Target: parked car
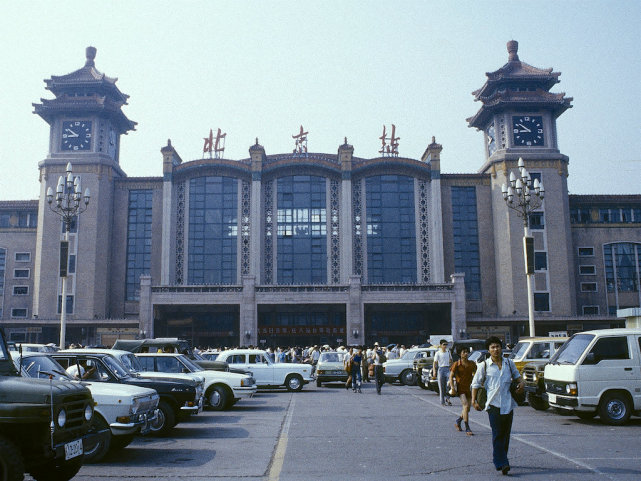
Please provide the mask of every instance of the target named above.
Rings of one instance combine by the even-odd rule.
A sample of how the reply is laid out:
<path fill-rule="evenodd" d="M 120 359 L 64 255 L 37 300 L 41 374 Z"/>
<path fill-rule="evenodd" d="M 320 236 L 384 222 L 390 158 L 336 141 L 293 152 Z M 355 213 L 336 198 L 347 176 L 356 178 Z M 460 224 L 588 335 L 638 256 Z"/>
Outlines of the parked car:
<path fill-rule="evenodd" d="M 229 364 L 218 359 L 214 360 L 207 360 L 193 350 L 188 341 L 175 338 L 156 338 L 152 339 L 130 340 L 117 340 L 112 349 L 120 349 L 135 353 L 154 353 L 163 352 L 184 354 L 195 363 L 206 370 L 229 371 L 241 374 L 252 374 L 251 372 L 235 367 L 230 367 Z"/>
<path fill-rule="evenodd" d="M 512 350 L 510 357 L 514 362 L 521 373 L 526 363 L 536 360 L 541 360 L 548 361 L 554 354 L 568 339 L 567 337 L 522 337 Z"/>
<path fill-rule="evenodd" d="M 557 352 L 546 366 L 544 371 L 546 391 L 550 406 L 575 414 L 584 419 L 590 419 L 598 414 L 602 422 L 612 425 L 622 425 L 627 423 L 631 415 L 641 415 L 641 329 L 603 329 L 574 334 Z"/>
<path fill-rule="evenodd" d="M 218 355 L 220 354 L 220 350 L 208 350 L 200 353 L 200 355 L 204 360 L 213 361 L 217 360 Z"/>
<path fill-rule="evenodd" d="M 24 376 L 40 379 L 48 379 L 51 375 L 55 380 L 79 383 L 89 388 L 94 401 L 94 415 L 92 419 L 91 429 L 95 432 L 105 431 L 105 435 L 97 438 L 96 442 L 85 447 L 84 454 L 84 462 L 89 463 L 99 462 L 108 452 L 121 449 L 129 445 L 137 434 L 145 434 L 150 431 L 150 426 L 156 416 L 156 410 L 159 400 L 159 396 L 155 390 L 131 385 L 116 385 L 107 383 L 95 382 L 77 381 L 67 374 L 64 368 L 46 353 L 36 352 L 23 352 L 22 357 L 17 353 L 12 354 L 14 363 L 22 372 Z"/>
<path fill-rule="evenodd" d="M 90 432 L 93 415 L 93 401 L 89 389 L 84 386 L 54 379 L 30 379 L 21 377 L 12 360 L 7 347 L 4 330 L 0 327 L 0 473 L 2 478 L 12 481 L 23 479 L 25 473 L 29 473 L 37 481 L 55 480 L 66 481 L 74 477 L 82 466 L 84 449 L 96 442 L 96 438 L 105 434 Z"/>
<path fill-rule="evenodd" d="M 322 352 L 319 357 L 315 371 L 316 383 L 317 387 L 321 387 L 323 382 L 346 382 L 348 378 L 348 374 L 345 370 L 344 363 L 344 359 L 347 353 L 339 352 Z"/>
<path fill-rule="evenodd" d="M 549 361 L 547 360 L 539 360 L 529 362 L 525 365 L 522 371 L 522 377 L 524 381 L 524 388 L 527 395 L 528 404 L 536 410 L 547 410 L 549 406 L 545 389 L 544 374 L 545 367 Z"/>
<path fill-rule="evenodd" d="M 24 352 L 55 352 L 59 350 L 59 348 L 52 344 L 25 343 L 16 343 L 11 343 L 10 350 L 14 350 L 20 352 L 21 349 L 23 353 Z"/>
<path fill-rule="evenodd" d="M 468 347 L 470 354 L 478 350 L 486 350 L 486 340 L 480 339 L 459 339 L 451 343 L 449 347 L 451 353 L 453 361 L 457 361 L 459 359 L 458 350 L 463 346 Z"/>
<path fill-rule="evenodd" d="M 196 390 L 196 404 L 199 409 L 185 409 L 181 410 L 179 416 L 184 417 L 191 415 L 197 414 L 202 410 L 204 391 L 204 377 L 195 374 L 178 372 L 174 373 L 140 372 L 140 366 L 134 354 L 127 351 L 113 349 L 91 348 L 84 348 L 83 352 L 103 353 L 114 357 L 127 371 L 132 377 L 138 377 L 177 382 L 185 382 L 189 385 L 193 385 Z"/>
<path fill-rule="evenodd" d="M 155 420 L 151 424 L 151 433 L 158 435 L 165 435 L 179 422 L 181 412 L 193 412 L 199 410 L 196 388 L 193 383 L 178 380 L 174 381 L 148 379 L 131 376 L 120 362 L 110 355 L 105 353 L 96 353 L 80 350 L 66 350 L 51 354 L 66 370 L 74 365 L 77 370 L 95 370 L 88 380 L 92 382 L 102 382 L 124 384 L 155 389 L 159 395 L 158 412 Z"/>
<path fill-rule="evenodd" d="M 413 370 L 416 375 L 417 380 L 417 384 L 423 389 L 429 389 L 429 383 L 430 373 L 432 369 L 434 356 L 435 352 L 440 348 L 437 346 L 430 346 L 426 348 L 430 353 L 430 356 L 425 357 L 421 357 L 414 359 L 413 364 Z"/>
<path fill-rule="evenodd" d="M 272 363 L 269 357 L 265 351 L 256 349 L 234 349 L 221 352 L 218 359 L 228 363 L 232 366 L 251 371 L 258 387 L 273 387 L 284 386 L 290 391 L 300 391 L 304 385 L 312 381 L 312 367 L 310 364 L 290 363 Z"/>
<path fill-rule="evenodd" d="M 405 385 L 412 386 L 417 384 L 418 376 L 414 369 L 414 360 L 423 359 L 425 363 L 430 357 L 433 363 L 433 356 L 435 351 L 429 348 L 413 348 L 407 350 L 400 359 L 392 359 L 382 364 L 386 383 L 398 381 Z"/>
<path fill-rule="evenodd" d="M 208 371 L 192 362 L 187 356 L 180 354 L 156 353 L 140 353 L 135 355 L 137 363 L 137 368 L 141 370 L 142 376 L 146 373 L 170 374 L 177 373 L 187 373 L 204 377 L 205 382 L 204 389 L 204 397 L 208 405 L 215 410 L 228 410 L 238 401 L 243 398 L 250 398 L 256 393 L 257 387 L 253 378 L 250 375 L 219 371 Z"/>

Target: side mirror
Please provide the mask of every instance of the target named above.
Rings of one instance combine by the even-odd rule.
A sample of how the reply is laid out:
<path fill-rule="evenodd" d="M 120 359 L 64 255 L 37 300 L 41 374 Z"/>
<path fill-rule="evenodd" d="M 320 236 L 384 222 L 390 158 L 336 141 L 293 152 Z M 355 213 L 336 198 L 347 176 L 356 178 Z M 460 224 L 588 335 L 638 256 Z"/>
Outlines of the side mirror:
<path fill-rule="evenodd" d="M 596 364 L 599 362 L 595 354 L 595 353 L 592 352 L 587 354 L 583 364 L 590 365 Z"/>

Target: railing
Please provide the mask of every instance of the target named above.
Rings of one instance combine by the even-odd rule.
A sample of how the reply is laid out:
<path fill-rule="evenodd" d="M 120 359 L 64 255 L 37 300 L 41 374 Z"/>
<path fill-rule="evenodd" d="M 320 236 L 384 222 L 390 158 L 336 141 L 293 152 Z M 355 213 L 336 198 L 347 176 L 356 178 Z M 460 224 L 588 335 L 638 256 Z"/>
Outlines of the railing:
<path fill-rule="evenodd" d="M 205 285 L 201 286 L 152 286 L 151 289 L 153 293 L 214 293 L 218 292 L 241 293 L 243 290 L 242 286 L 236 286 Z"/>
<path fill-rule="evenodd" d="M 396 291 L 427 292 L 448 292 L 453 290 L 453 284 L 427 284 L 423 285 L 409 284 L 376 284 L 374 285 L 361 285 L 361 291 L 366 292 L 392 292 Z M 195 286 L 151 286 L 152 293 L 239 293 L 243 292 L 243 287 L 239 285 L 199 285 Z M 301 292 L 333 292 L 344 293 L 349 292 L 349 285 L 269 285 L 267 286 L 256 286 L 254 290 L 258 293 Z"/>

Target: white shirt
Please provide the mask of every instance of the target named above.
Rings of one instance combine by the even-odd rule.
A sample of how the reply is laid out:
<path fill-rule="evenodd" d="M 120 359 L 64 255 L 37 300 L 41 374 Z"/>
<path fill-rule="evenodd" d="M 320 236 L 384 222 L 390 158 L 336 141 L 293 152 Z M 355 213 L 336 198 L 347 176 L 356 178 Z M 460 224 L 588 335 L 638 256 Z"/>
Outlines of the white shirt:
<path fill-rule="evenodd" d="M 487 394 L 487 398 L 485 410 L 491 405 L 499 408 L 502 415 L 509 414 L 517 405 L 510 392 L 510 385 L 513 380 L 520 378 L 520 373 L 511 359 L 503 358 L 501 368 L 490 358 L 480 365 L 472 381 L 471 388 L 485 387 Z"/>
<path fill-rule="evenodd" d="M 85 373 L 85 369 L 81 366 L 80 367 L 80 374 L 78 374 L 78 368 L 77 364 L 71 364 L 66 370 L 67 373 L 72 377 L 76 379 L 81 379 L 82 377 Z"/>
<path fill-rule="evenodd" d="M 449 367 L 452 359 L 450 352 L 446 350 L 444 352 L 439 349 L 434 356 L 434 363 L 439 369 L 442 368 Z"/>

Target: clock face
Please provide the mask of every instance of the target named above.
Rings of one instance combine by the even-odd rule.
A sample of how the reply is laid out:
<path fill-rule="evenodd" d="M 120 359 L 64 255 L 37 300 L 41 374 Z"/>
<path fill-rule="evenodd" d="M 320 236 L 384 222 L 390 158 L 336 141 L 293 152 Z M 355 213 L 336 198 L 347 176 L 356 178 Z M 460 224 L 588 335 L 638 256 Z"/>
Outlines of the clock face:
<path fill-rule="evenodd" d="M 515 146 L 544 146 L 544 136 L 543 121 L 541 116 L 516 116 L 512 118 L 513 136 L 513 142 Z"/>
<path fill-rule="evenodd" d="M 91 149 L 92 127 L 92 121 L 63 121 L 62 126 L 62 132 L 61 149 L 71 151 L 87 151 Z"/>
<path fill-rule="evenodd" d="M 491 156 L 496 150 L 496 142 L 495 129 L 493 124 L 490 124 L 486 130 L 487 146 L 488 155 Z"/>

